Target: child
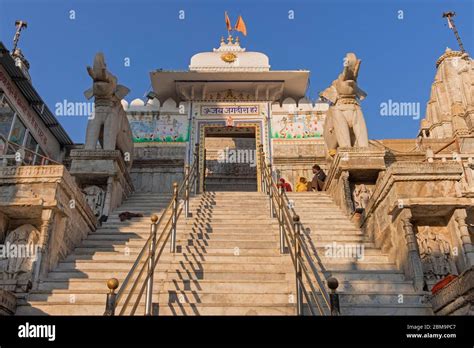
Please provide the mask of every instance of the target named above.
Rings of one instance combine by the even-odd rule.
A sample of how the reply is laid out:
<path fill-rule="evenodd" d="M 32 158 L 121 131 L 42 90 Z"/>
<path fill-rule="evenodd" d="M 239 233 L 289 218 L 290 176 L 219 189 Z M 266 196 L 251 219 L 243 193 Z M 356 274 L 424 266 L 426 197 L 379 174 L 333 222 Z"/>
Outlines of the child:
<path fill-rule="evenodd" d="M 299 177 L 296 186 L 296 192 L 303 192 L 308 191 L 308 183 L 306 178 L 304 177 Z"/>

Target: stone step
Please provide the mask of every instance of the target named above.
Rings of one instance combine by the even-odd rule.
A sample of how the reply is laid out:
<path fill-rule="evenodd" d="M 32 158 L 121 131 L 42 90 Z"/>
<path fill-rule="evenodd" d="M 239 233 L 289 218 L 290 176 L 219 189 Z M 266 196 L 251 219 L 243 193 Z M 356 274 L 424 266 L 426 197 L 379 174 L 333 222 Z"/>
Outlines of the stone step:
<path fill-rule="evenodd" d="M 190 269 L 171 269 L 155 272 L 155 279 L 162 280 L 166 279 L 167 271 L 172 278 L 174 274 L 179 275 L 180 279 L 185 280 L 198 281 L 203 279 L 210 280 L 226 281 L 230 279 L 233 280 L 257 280 L 261 281 L 270 280 L 286 280 L 286 272 L 277 273 L 276 271 L 273 272 L 257 270 L 229 270 L 223 267 L 219 270 L 212 271 L 208 270 L 203 271 Z M 115 270 L 55 270 L 49 273 L 47 280 L 63 280 L 68 281 L 72 279 L 80 279 L 89 280 L 94 279 L 106 281 L 108 279 L 114 277 L 118 279 L 124 279 L 129 272 L 129 269 L 123 270 Z"/>
<path fill-rule="evenodd" d="M 161 305 L 171 303 L 194 304 L 204 303 L 208 304 L 213 303 L 230 303 L 234 302 L 258 305 L 262 304 L 283 303 L 281 304 L 291 303 L 290 301 L 294 300 L 294 296 L 290 297 L 291 293 L 283 293 L 279 292 L 273 293 L 269 292 L 263 293 L 228 293 L 200 292 L 199 294 L 187 291 L 170 291 L 166 292 L 154 293 L 152 297 L 152 301 Z M 50 304 L 55 304 L 68 303 L 72 301 L 77 305 L 88 305 L 92 303 L 100 303 L 105 297 L 101 298 L 97 293 L 79 291 L 73 294 L 69 292 L 55 293 L 31 293 L 28 299 L 35 302 L 41 301 L 45 301 Z M 131 297 L 131 301 L 136 301 L 138 293 Z M 123 293 L 128 295 L 128 292 Z"/>
<path fill-rule="evenodd" d="M 401 305 L 399 304 L 408 305 L 426 305 L 426 299 L 424 294 L 416 293 L 399 293 L 395 292 L 391 293 L 365 292 L 361 293 L 357 292 L 343 292 L 339 292 L 340 303 L 342 306 L 347 305 L 358 304 L 356 305 L 368 304 L 376 306 L 377 305 Z"/>
<path fill-rule="evenodd" d="M 201 262 L 197 261 L 175 260 L 167 259 L 165 262 L 162 258 L 156 267 L 156 271 L 168 271 L 173 272 L 177 270 L 199 271 L 209 272 L 225 270 L 230 272 L 235 271 L 281 272 L 283 271 L 292 271 L 292 265 L 288 263 L 282 264 L 281 259 L 270 263 L 264 261 L 271 261 L 264 259 L 260 262 L 249 262 L 245 260 L 234 259 L 229 261 L 222 257 L 221 259 L 213 261 L 205 261 Z M 82 272 L 87 272 L 93 270 L 123 271 L 128 272 L 132 266 L 130 260 L 122 261 L 104 261 L 100 262 L 94 261 L 85 260 L 73 262 L 61 262 L 54 271 L 72 271 L 76 270 Z M 140 264 L 143 265 L 143 260 Z"/>
<path fill-rule="evenodd" d="M 374 280 L 351 280 L 349 281 L 340 281 L 339 283 L 338 292 L 355 292 L 359 293 L 370 292 L 375 292 L 379 293 L 388 292 L 402 294 L 413 293 L 414 291 L 413 283 L 410 281 L 396 281 Z"/>
<path fill-rule="evenodd" d="M 262 249 L 266 248 L 271 249 L 276 249 L 279 247 L 277 241 L 255 240 L 250 241 L 248 240 L 203 240 L 181 239 L 177 239 L 177 245 L 186 246 L 192 246 L 206 248 L 236 248 L 236 247 L 244 249 L 252 248 L 253 249 L 257 248 Z"/>
<path fill-rule="evenodd" d="M 208 253 L 200 255 L 177 254 L 174 256 L 167 253 L 163 254 L 159 262 L 167 262 L 172 260 L 181 261 L 206 262 L 214 262 L 219 263 L 223 262 L 238 263 L 256 263 L 281 264 L 284 260 L 282 256 L 277 252 L 276 255 L 260 254 L 255 254 L 251 256 L 245 255 L 235 256 L 232 249 L 232 253 L 225 254 L 221 253 Z M 85 254 L 74 254 L 67 256 L 64 262 L 107 262 L 114 263 L 123 262 L 130 262 L 130 268 L 138 255 L 138 253 L 126 255 L 122 252 L 97 252 L 89 255 Z"/>
<path fill-rule="evenodd" d="M 86 281 L 83 279 L 73 279 L 66 280 L 60 279 L 47 279 L 40 282 L 38 286 L 38 290 L 48 291 L 61 289 L 63 290 L 67 290 L 73 293 L 78 290 L 84 290 L 95 291 L 99 294 L 103 293 L 106 294 L 108 290 L 106 284 L 107 279 L 89 279 Z M 157 289 L 163 285 L 163 280 L 158 279 L 154 279 L 154 288 L 158 288 Z M 117 278 L 121 284 L 125 278 Z"/>
<path fill-rule="evenodd" d="M 277 241 L 277 235 L 271 231 L 265 230 L 264 233 L 260 232 L 255 234 L 247 232 L 240 233 L 236 232 L 210 232 L 212 233 L 206 232 L 202 233 L 192 232 L 191 233 L 177 230 L 177 236 L 181 239 L 211 240 L 254 240 Z M 88 235 L 88 240 L 99 240 L 124 241 L 135 239 L 141 239 L 145 240 L 149 238 L 150 232 L 145 231 L 138 233 L 113 232 L 107 233 L 96 233 Z"/>
<path fill-rule="evenodd" d="M 328 271 L 324 272 L 325 278 L 334 277 L 340 282 L 345 281 L 361 280 L 372 281 L 376 281 L 380 280 L 387 281 L 406 281 L 404 274 L 398 270 L 331 270 L 330 272 Z"/>
<path fill-rule="evenodd" d="M 192 247 L 184 246 L 180 250 L 189 254 L 197 253 L 195 254 L 212 254 L 227 255 L 254 256 L 279 256 L 279 250 L 271 248 L 242 248 L 236 249 L 236 247 L 226 248 L 215 248 Z M 134 246 L 129 246 L 121 245 L 119 246 L 84 247 L 79 247 L 74 250 L 75 254 L 80 255 L 93 255 L 99 252 L 118 252 L 124 254 L 129 254 L 133 259 L 143 247 Z"/>
<path fill-rule="evenodd" d="M 368 304 L 357 304 L 352 303 L 341 305 L 341 315 L 366 316 L 412 316 L 429 315 L 433 315 L 433 313 L 431 305 L 425 304 L 374 304 L 376 305 Z"/>
<path fill-rule="evenodd" d="M 292 281 L 268 280 L 234 280 L 230 279 L 225 282 L 214 280 L 205 280 L 193 281 L 178 279 L 168 279 L 164 285 L 164 291 L 174 291 L 181 290 L 185 291 L 206 292 L 235 293 L 252 293 L 259 292 L 257 293 L 276 292 L 287 293 L 293 291 L 294 285 Z"/>
<path fill-rule="evenodd" d="M 251 304 L 225 304 L 227 303 L 217 304 L 201 304 L 197 305 L 181 304 L 172 304 L 159 306 L 159 316 L 189 315 L 295 315 L 295 308 L 294 304 L 263 304 L 259 305 Z M 67 302 L 62 304 L 50 304 L 43 302 L 35 302 L 31 304 L 36 308 L 25 306 L 20 306 L 17 311 L 17 315 L 81 315 L 103 315 L 105 303 L 98 304 L 82 305 L 75 305 Z M 137 309 L 136 315 L 143 315 L 144 311 L 144 306 L 140 305 Z"/>
<path fill-rule="evenodd" d="M 359 262 L 355 263 L 341 262 L 335 262 L 329 259 L 324 262 L 325 271 L 330 272 L 338 271 L 355 270 L 396 270 L 398 269 L 396 265 L 391 263 L 371 262 Z"/>

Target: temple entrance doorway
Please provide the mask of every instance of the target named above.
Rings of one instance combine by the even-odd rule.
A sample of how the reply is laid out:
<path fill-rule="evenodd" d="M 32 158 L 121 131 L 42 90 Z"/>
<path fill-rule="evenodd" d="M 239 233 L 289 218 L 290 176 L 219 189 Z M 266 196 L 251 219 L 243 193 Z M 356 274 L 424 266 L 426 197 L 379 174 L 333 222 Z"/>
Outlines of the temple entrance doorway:
<path fill-rule="evenodd" d="M 257 134 L 258 126 L 239 126 L 235 127 L 219 126 L 205 126 L 201 138 L 202 153 L 203 157 L 201 174 L 204 191 L 257 191 L 259 187 L 257 178 L 259 173 L 258 155 L 257 148 L 259 144 Z"/>

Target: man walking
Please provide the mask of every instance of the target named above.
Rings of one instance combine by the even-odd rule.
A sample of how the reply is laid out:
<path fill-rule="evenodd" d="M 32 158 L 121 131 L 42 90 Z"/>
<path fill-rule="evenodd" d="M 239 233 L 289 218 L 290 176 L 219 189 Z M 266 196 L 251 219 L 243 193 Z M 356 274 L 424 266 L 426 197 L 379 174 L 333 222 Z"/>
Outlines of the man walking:
<path fill-rule="evenodd" d="M 325 178 L 326 180 L 326 175 L 319 165 L 315 164 L 312 168 L 312 171 L 314 175 L 310 186 L 309 191 L 322 191 L 324 186 Z"/>

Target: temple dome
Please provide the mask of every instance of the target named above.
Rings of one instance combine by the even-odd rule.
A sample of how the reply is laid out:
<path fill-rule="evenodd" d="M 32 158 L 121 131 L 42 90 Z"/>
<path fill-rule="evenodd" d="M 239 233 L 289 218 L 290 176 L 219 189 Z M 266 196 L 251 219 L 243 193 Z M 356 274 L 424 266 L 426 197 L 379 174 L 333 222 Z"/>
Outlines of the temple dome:
<path fill-rule="evenodd" d="M 215 49 L 211 52 L 204 52 L 196 54 L 192 56 L 189 67 L 189 71 L 270 71 L 269 58 L 265 54 L 258 52 L 248 52 L 243 48 L 240 45 L 238 38 L 234 41 L 230 35 L 226 43 L 222 37 L 221 43 L 219 48 Z"/>

